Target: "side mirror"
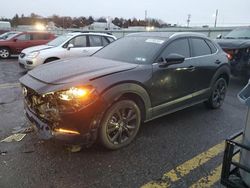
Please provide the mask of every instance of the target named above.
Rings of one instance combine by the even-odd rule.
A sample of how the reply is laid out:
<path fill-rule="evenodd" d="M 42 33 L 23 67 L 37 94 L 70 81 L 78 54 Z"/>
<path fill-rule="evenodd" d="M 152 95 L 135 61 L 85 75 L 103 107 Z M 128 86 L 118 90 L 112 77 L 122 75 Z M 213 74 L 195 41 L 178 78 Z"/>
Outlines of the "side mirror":
<path fill-rule="evenodd" d="M 13 41 L 16 42 L 17 42 L 17 38 L 14 38 Z"/>
<path fill-rule="evenodd" d="M 74 47 L 74 45 L 70 43 L 69 45 L 68 43 L 67 50 L 69 50 Z"/>
<path fill-rule="evenodd" d="M 184 62 L 185 58 L 185 57 L 179 54 L 172 53 L 170 54 L 166 57 L 164 62 L 160 64 L 160 67 L 164 67 L 174 64 L 179 64 Z"/>
<path fill-rule="evenodd" d="M 218 34 L 220 35 L 216 35 L 218 36 L 215 38 L 220 39 L 222 38 L 222 34 Z"/>

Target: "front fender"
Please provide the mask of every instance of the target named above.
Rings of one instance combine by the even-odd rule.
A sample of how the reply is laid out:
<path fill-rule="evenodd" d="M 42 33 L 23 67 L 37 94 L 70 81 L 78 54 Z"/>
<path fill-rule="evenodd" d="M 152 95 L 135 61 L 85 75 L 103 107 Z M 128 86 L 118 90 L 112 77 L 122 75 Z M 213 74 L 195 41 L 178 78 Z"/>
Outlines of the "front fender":
<path fill-rule="evenodd" d="M 151 101 L 149 96 L 146 90 L 141 86 L 135 83 L 123 83 L 113 86 L 105 91 L 102 95 L 102 97 L 106 102 L 108 105 L 109 106 L 119 99 L 122 95 L 127 94 L 135 94 L 140 97 L 144 104 L 145 108 L 145 118 L 146 120 L 151 118 Z"/>

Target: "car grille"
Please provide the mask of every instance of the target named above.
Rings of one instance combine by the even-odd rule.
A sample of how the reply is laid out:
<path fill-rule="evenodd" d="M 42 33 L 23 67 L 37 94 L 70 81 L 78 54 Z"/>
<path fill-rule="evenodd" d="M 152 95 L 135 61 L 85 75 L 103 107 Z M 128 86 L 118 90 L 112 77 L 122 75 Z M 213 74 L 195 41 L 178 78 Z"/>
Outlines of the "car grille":
<path fill-rule="evenodd" d="M 25 53 L 21 53 L 20 56 L 22 58 L 26 57 L 25 56 Z"/>
<path fill-rule="evenodd" d="M 38 116 L 38 118 L 51 122 L 56 122 L 60 120 L 59 112 L 57 109 L 55 104 L 53 104 L 53 101 L 48 99 L 45 97 L 37 93 L 33 90 L 27 87 L 23 87 L 23 91 L 25 103 L 32 112 Z"/>

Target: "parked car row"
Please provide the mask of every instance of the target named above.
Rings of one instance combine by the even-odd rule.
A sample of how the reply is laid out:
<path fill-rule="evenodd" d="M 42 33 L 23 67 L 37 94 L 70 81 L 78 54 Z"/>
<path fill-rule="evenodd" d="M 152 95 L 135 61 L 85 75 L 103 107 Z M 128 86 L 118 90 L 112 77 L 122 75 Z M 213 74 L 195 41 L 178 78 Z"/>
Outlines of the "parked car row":
<path fill-rule="evenodd" d="M 76 57 L 81 57 L 88 56 L 92 54 L 104 46 L 112 42 L 117 39 L 113 35 L 101 33 L 82 33 L 76 32 L 74 33 L 70 33 L 60 36 L 46 44 L 24 49 L 19 56 L 18 60 L 20 65 L 26 69 L 32 69 L 37 66 L 42 64 L 61 59 Z"/>
<path fill-rule="evenodd" d="M 127 145 L 135 138 L 139 130 L 141 123 L 149 121 L 162 116 L 188 107 L 203 102 L 210 108 L 215 109 L 221 107 L 225 98 L 230 76 L 230 69 L 227 55 L 217 43 L 201 34 L 193 33 L 174 33 L 148 32 L 132 34 L 112 42 L 115 38 L 106 34 L 78 33 L 64 35 L 52 41 L 45 46 L 36 47 L 24 50 L 19 59 L 25 66 L 36 65 L 36 59 L 41 64 L 51 57 L 61 58 L 65 60 L 51 62 L 47 64 L 43 64 L 30 71 L 20 79 L 23 90 L 25 114 L 29 121 L 33 124 L 44 139 L 56 138 L 61 139 L 70 139 L 87 144 L 93 144 L 98 138 L 103 146 L 109 149 L 118 149 Z M 87 57 L 81 57 L 85 47 L 99 51 Z M 76 53 L 79 58 L 63 58 L 75 56 Z M 28 65 L 24 61 L 31 61 Z"/>
<path fill-rule="evenodd" d="M 6 34 L 7 35 L 7 39 L 5 35 L 4 37 L 3 35 L 4 39 L 0 40 L 0 57 L 5 59 L 10 57 L 11 55 L 15 55 L 20 54 L 23 49 L 33 46 L 49 43 L 48 42 L 55 38 L 55 35 L 47 32 L 11 32 Z"/>

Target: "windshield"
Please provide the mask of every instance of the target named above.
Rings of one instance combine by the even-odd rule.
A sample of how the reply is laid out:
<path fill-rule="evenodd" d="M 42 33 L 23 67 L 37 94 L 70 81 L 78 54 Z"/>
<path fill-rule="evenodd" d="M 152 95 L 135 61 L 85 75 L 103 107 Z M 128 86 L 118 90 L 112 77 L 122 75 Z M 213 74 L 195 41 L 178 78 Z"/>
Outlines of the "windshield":
<path fill-rule="evenodd" d="M 46 44 L 50 46 L 56 46 L 54 47 L 61 45 L 62 44 L 70 38 L 73 36 L 70 35 L 62 35 L 58 37 Z"/>
<path fill-rule="evenodd" d="M 114 60 L 127 62 L 141 64 L 145 64 L 150 63 L 150 62 L 155 54 L 161 47 L 165 41 L 161 38 L 149 37 L 125 37 L 114 42 L 105 47 L 101 50 L 94 54 L 93 56 Z"/>
<path fill-rule="evenodd" d="M 0 39 L 2 39 L 6 40 L 11 38 L 17 35 L 17 33 L 15 32 L 8 32 L 6 33 L 5 33 L 1 35 L 0 34 Z"/>
<path fill-rule="evenodd" d="M 250 39 L 250 28 L 240 28 L 236 29 L 232 31 L 223 38 L 226 38 L 239 39 L 243 38 L 241 39 Z"/>

